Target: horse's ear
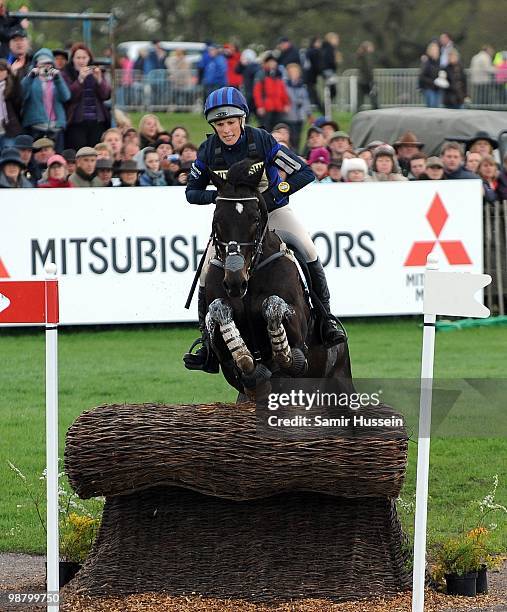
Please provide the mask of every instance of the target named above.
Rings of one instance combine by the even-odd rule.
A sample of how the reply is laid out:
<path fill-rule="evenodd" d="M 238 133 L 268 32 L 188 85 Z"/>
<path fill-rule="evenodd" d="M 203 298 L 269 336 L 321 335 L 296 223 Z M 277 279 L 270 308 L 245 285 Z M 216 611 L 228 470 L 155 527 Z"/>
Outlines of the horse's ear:
<path fill-rule="evenodd" d="M 211 181 L 213 184 L 217 189 L 219 191 L 223 190 L 226 184 L 226 180 L 223 179 L 219 174 L 212 170 L 210 170 L 210 177 Z"/>
<path fill-rule="evenodd" d="M 257 187 L 261 181 L 264 171 L 265 167 L 264 162 L 258 162 L 252 164 L 248 172 L 249 176 L 249 184 L 252 184 Z"/>

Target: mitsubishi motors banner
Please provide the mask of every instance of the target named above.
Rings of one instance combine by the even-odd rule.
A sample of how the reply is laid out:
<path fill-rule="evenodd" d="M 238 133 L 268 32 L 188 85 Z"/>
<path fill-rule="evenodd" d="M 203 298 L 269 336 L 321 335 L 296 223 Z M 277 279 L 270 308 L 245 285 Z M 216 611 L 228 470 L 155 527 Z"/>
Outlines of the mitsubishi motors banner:
<path fill-rule="evenodd" d="M 81 324 L 147 322 L 175 322 L 196 320 L 196 296 L 190 311 L 184 305 L 197 265 L 208 240 L 214 206 L 195 206 L 187 204 L 182 187 L 2 190 L 0 205 L 0 278 L 27 280 L 44 275 L 44 263 L 56 262 L 60 284 L 60 320 L 62 324 Z M 425 181 L 393 183 L 328 184 L 312 185 L 291 197 L 291 207 L 313 237 L 326 271 L 332 298 L 332 311 L 341 316 L 416 314 L 422 312 L 424 267 L 427 254 L 433 250 L 439 255 L 442 270 L 482 272 L 482 189 L 480 181 Z"/>

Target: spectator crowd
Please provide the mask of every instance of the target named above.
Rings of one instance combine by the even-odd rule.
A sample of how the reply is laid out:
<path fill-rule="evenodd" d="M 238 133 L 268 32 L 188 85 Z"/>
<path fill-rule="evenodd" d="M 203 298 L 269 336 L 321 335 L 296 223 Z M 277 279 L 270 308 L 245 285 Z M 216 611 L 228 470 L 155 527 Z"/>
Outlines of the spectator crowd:
<path fill-rule="evenodd" d="M 439 156 L 433 155 L 427 156 L 424 152 L 425 143 L 411 131 L 407 131 L 390 144 L 380 141 L 373 141 L 362 147 L 355 147 L 350 136 L 346 132 L 339 130 L 336 121 L 320 118 L 307 130 L 307 142 L 304 158 L 311 167 L 316 177 L 315 183 L 344 183 L 353 182 L 482 179 L 484 200 L 490 202 L 507 199 L 507 154 L 504 155 L 503 164 L 500 169 L 495 157 L 498 141 L 483 130 L 478 132 L 471 138 L 458 141 L 447 141 L 442 145 Z M 290 130 L 286 123 L 278 123 L 272 133 L 277 141 L 290 147 Z"/>
<path fill-rule="evenodd" d="M 145 114 L 135 129 L 121 111 L 115 116 L 117 127 L 111 127 L 110 107 L 111 87 L 108 76 L 85 43 L 74 43 L 69 50 L 41 48 L 32 54 L 24 22 L 7 14 L 4 0 L 0 0 L 0 188 L 46 188 L 185 185 L 197 152 L 184 125 L 165 131 L 156 115 Z M 325 78 L 333 96 L 333 78 L 341 61 L 338 34 L 330 32 L 323 37 L 314 37 L 304 55 L 287 37 L 280 38 L 276 49 L 258 57 L 252 49 L 239 50 L 233 43 L 222 47 L 210 43 L 198 64 L 199 80 L 206 94 L 226 84 L 241 88 L 252 112 L 262 126 L 279 142 L 298 153 L 312 168 L 317 183 L 330 183 L 482 178 L 485 200 L 507 199 L 506 163 L 500 169 L 492 153 L 498 143 L 488 134 L 478 133 L 475 138 L 462 143 L 446 142 L 439 156 L 425 156 L 423 143 L 410 130 L 391 143 L 374 141 L 359 149 L 335 121 L 313 116 L 314 111 L 324 111 L 317 87 L 317 78 Z M 428 106 L 449 105 L 457 108 L 462 105 L 466 92 L 458 53 L 449 35 L 441 34 L 439 41 L 430 42 L 421 71 L 421 84 Z M 185 54 L 178 49 L 169 56 L 156 40 L 151 50 L 142 54 L 135 64 L 125 56 L 119 60 L 124 70 L 174 68 L 174 85 L 182 90 L 191 83 Z M 375 47 L 366 40 L 356 52 L 360 69 L 359 88 L 361 99 L 369 95 L 372 105 L 376 106 L 372 56 Z M 479 67 L 492 76 L 492 49 L 486 48 L 472 62 L 476 68 L 474 79 L 479 79 Z M 299 146 L 306 122 L 311 122 L 302 151 Z"/>
<path fill-rule="evenodd" d="M 307 103 L 324 115 L 324 105 L 321 98 L 322 84 L 325 84 L 331 102 L 336 101 L 338 72 L 344 67 L 343 57 L 339 49 L 340 39 L 338 33 L 330 32 L 323 36 L 313 36 L 306 48 L 300 49 L 287 37 L 280 37 L 275 49 L 258 55 L 251 47 L 241 51 L 237 45 L 228 43 L 221 46 L 209 42 L 197 66 L 193 66 L 183 49 L 177 49 L 170 54 L 166 54 L 160 41 L 153 41 L 151 49 L 141 49 L 138 59 L 132 61 L 125 52 L 119 63 L 123 87 L 120 91 L 121 104 L 128 100 L 135 106 L 133 91 L 140 88 L 140 83 L 134 83 L 134 70 L 148 78 L 153 70 L 167 71 L 167 76 L 158 75 L 150 85 L 155 100 L 162 104 L 169 94 L 162 86 L 164 79 L 168 78 L 173 105 L 192 106 L 199 83 L 205 95 L 213 90 L 227 85 L 242 88 L 251 108 L 261 122 L 270 120 L 270 112 L 287 113 L 287 95 L 297 82 L 297 100 L 290 99 L 290 112 L 297 115 L 308 115 Z M 460 53 L 450 34 L 445 32 L 430 42 L 421 59 L 419 78 L 419 89 L 428 107 L 463 108 L 469 101 L 478 106 L 507 105 L 507 51 L 495 51 L 491 45 L 486 44 L 472 57 L 469 69 L 465 70 Z M 363 41 L 356 50 L 354 66 L 357 70 L 357 108 L 361 110 L 368 99 L 370 108 L 378 108 L 378 91 L 374 70 L 377 64 L 375 47 L 371 41 Z"/>
<path fill-rule="evenodd" d="M 447 108 L 456 109 L 464 108 L 465 102 L 469 101 L 472 91 L 474 103 L 478 105 L 505 104 L 507 100 L 507 51 L 495 52 L 491 45 L 484 45 L 478 53 L 471 58 L 470 71 L 468 80 L 461 60 L 460 54 L 449 33 L 442 33 L 439 38 L 430 42 L 422 59 L 419 80 L 419 86 L 424 96 L 426 106 L 433 108 L 443 106 Z"/>

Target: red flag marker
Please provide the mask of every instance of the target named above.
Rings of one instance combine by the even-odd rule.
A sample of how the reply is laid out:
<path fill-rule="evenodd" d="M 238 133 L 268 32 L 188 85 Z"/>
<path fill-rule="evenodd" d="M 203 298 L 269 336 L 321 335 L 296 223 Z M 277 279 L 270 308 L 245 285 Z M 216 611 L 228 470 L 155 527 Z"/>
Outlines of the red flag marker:
<path fill-rule="evenodd" d="M 32 324 L 58 323 L 59 318 L 58 307 L 58 282 L 54 279 L 44 281 L 0 281 L 0 324 L 10 324 L 19 323 Z"/>
<path fill-rule="evenodd" d="M 45 266 L 47 275 L 46 280 L 19 281 L 7 280 L 0 281 L 0 326 L 11 324 L 45 324 L 46 346 L 46 456 L 47 518 L 46 522 L 47 540 L 47 592 L 55 594 L 59 591 L 58 567 L 59 553 L 58 508 L 58 359 L 57 326 L 59 319 L 58 292 L 58 282 L 56 278 L 56 267 L 53 262 Z M 59 603 L 49 603 L 49 606 L 58 611 Z M 0 278 L 4 270 L 0 261 Z"/>

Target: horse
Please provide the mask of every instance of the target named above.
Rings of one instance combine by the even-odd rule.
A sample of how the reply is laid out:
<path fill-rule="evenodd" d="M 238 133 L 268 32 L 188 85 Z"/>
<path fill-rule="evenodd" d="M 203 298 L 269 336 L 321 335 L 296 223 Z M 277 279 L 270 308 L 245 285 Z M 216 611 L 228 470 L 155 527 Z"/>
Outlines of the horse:
<path fill-rule="evenodd" d="M 206 328 L 210 343 L 218 358 L 224 375 L 229 384 L 238 390 L 241 398 L 257 399 L 269 389 L 271 377 L 337 378 L 343 389 L 349 393 L 354 391 L 348 346 L 347 342 L 327 349 L 322 343 L 307 291 L 302 280 L 293 252 L 274 231 L 269 231 L 267 206 L 258 188 L 264 171 L 263 163 L 246 159 L 232 165 L 224 179 L 219 173 L 211 172 L 211 181 L 217 189 L 216 205 L 212 225 L 212 238 L 216 256 L 210 262 L 205 281 L 208 310 L 206 317 Z"/>

